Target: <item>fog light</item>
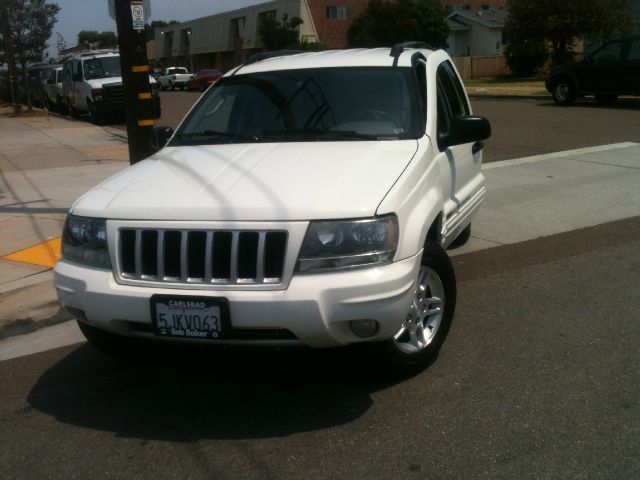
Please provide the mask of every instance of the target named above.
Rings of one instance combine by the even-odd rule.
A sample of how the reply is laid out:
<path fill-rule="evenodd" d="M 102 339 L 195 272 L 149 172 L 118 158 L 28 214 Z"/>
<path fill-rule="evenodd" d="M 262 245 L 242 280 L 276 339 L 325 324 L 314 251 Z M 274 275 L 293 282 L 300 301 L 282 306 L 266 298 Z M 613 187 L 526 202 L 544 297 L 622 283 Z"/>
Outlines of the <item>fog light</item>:
<path fill-rule="evenodd" d="M 374 336 L 378 332 L 379 326 L 378 321 L 371 319 L 364 319 L 360 320 L 354 320 L 350 321 L 350 327 L 354 334 L 362 338 L 368 338 Z"/>

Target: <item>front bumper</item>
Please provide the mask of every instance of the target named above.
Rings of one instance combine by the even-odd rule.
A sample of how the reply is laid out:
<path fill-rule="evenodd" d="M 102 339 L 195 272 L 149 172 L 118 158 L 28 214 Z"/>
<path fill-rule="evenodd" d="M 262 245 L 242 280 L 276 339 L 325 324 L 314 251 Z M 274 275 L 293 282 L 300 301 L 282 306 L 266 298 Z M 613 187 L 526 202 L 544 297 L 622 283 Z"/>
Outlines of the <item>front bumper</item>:
<path fill-rule="evenodd" d="M 404 323 L 412 297 L 421 258 L 421 254 L 386 266 L 327 274 L 295 275 L 286 290 L 255 291 L 245 290 L 202 290 L 144 287 L 118 284 L 111 271 L 81 266 L 65 260 L 59 261 L 54 270 L 54 280 L 60 304 L 82 320 L 101 329 L 127 336 L 157 339 L 151 332 L 151 318 L 150 297 L 154 295 L 225 297 L 228 301 L 231 327 L 237 332 L 285 330 L 294 334 L 289 338 L 258 338 L 222 340 L 178 340 L 186 342 L 200 342 L 224 344 L 279 345 L 305 345 L 313 347 L 331 347 L 364 341 L 350 330 L 350 320 L 373 319 L 379 322 L 379 332 L 365 341 L 381 341 L 391 338 Z"/>

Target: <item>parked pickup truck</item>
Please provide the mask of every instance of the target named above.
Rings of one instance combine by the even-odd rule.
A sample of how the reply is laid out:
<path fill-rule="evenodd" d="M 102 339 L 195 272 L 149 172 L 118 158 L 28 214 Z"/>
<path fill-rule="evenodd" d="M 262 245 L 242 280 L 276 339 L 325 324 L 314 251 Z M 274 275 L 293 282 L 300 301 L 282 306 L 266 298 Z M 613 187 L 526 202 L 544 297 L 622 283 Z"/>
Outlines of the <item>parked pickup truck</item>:
<path fill-rule="evenodd" d="M 164 90 L 169 89 L 173 90 L 177 87 L 183 90 L 185 89 L 187 82 L 192 76 L 185 67 L 168 67 L 163 70 L 161 75 L 158 79 L 160 84 L 160 88 Z"/>

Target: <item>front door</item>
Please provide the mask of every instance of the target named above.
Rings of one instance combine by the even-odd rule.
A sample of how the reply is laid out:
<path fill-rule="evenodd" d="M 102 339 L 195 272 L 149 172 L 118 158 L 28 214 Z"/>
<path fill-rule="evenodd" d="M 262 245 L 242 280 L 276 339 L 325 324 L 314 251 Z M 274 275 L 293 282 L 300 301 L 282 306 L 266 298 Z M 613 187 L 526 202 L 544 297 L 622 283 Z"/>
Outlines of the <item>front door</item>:
<path fill-rule="evenodd" d="M 451 187 L 445 208 L 445 221 L 448 227 L 453 227 L 456 222 L 456 217 L 464 217 L 467 212 L 466 208 L 474 197 L 482 188 L 483 183 L 480 169 L 482 156 L 480 145 L 475 143 L 468 143 L 440 149 L 438 160 L 442 169 L 450 174 L 450 183 Z M 446 61 L 438 66 L 437 77 L 437 111 L 438 117 L 437 126 L 438 134 L 448 132 L 452 125 L 453 119 L 461 116 L 470 115 L 470 107 L 462 85 L 450 62 Z"/>

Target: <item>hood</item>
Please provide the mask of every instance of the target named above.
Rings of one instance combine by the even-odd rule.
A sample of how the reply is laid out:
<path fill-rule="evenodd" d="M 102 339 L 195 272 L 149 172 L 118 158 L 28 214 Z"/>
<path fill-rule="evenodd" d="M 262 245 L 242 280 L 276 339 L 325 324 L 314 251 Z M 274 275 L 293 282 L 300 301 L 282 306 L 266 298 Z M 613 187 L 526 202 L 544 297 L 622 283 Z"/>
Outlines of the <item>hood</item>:
<path fill-rule="evenodd" d="M 97 89 L 105 87 L 109 85 L 122 85 L 122 78 L 119 76 L 115 76 L 113 77 L 99 78 L 87 80 L 86 81 L 92 89 Z"/>
<path fill-rule="evenodd" d="M 96 89 L 101 88 L 108 85 L 122 85 L 122 80 L 121 76 L 115 76 L 113 77 L 100 78 L 87 80 L 86 81 L 92 89 Z M 149 76 L 149 83 L 153 85 L 158 83 L 153 77 Z"/>
<path fill-rule="evenodd" d="M 336 142 L 239 144 L 208 146 L 167 147 L 154 156 L 130 167 L 104 182 L 80 198 L 72 208 L 73 214 L 114 219 L 255 221 L 276 220 L 280 221 L 366 217 L 374 215 L 379 204 L 414 156 L 417 148 L 417 140 L 365 142 L 356 141 Z"/>

